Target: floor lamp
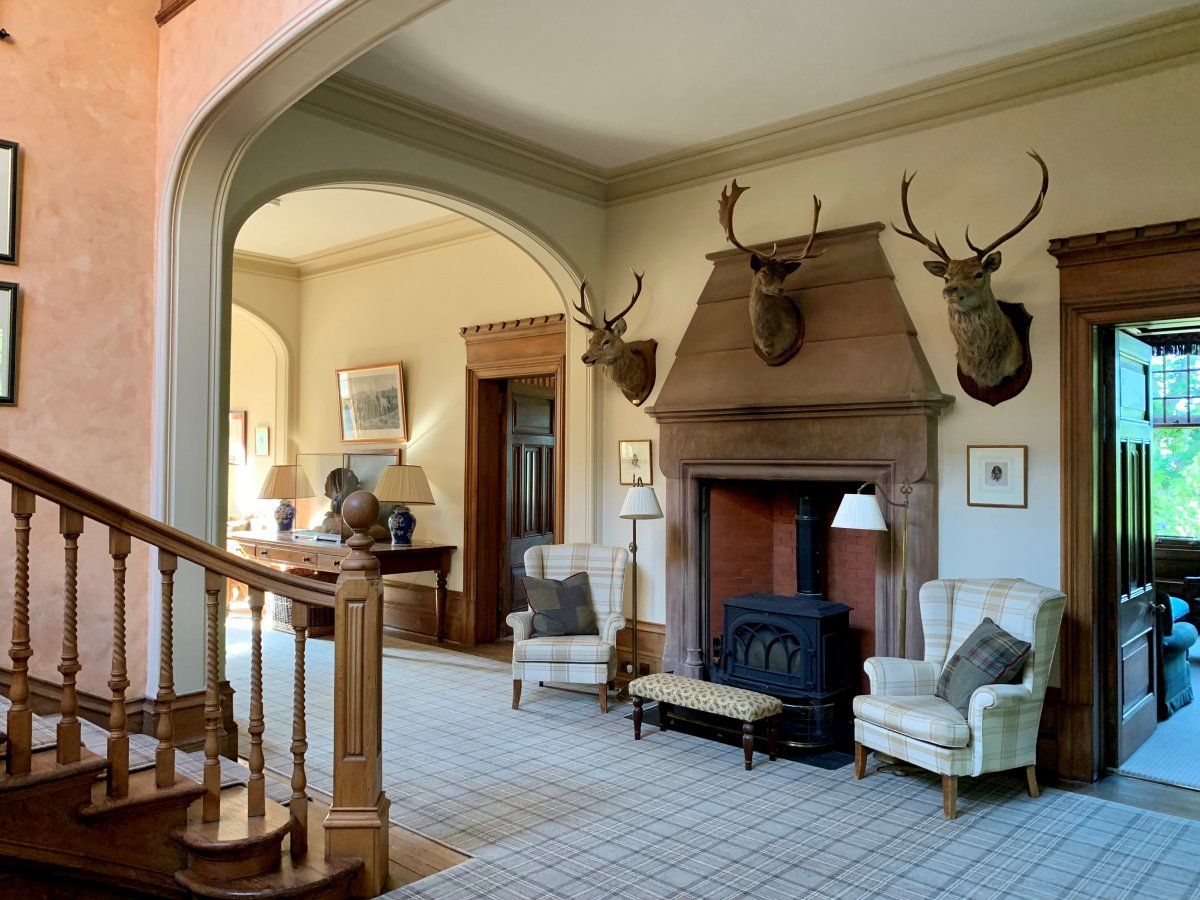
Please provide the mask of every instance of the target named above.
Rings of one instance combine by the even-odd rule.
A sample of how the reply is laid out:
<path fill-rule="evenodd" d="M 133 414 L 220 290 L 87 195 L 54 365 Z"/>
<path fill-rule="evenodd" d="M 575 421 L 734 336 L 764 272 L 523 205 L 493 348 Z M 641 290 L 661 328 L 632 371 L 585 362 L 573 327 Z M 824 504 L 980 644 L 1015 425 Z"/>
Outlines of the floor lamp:
<path fill-rule="evenodd" d="M 632 614 L 633 622 L 631 642 L 632 656 L 632 678 L 639 678 L 638 633 L 638 596 L 636 528 L 638 520 L 663 518 L 663 514 L 652 488 L 643 484 L 642 480 L 639 476 L 628 492 L 620 512 L 620 518 L 632 520 L 632 540 L 628 546 L 632 559 Z"/>
<path fill-rule="evenodd" d="M 889 505 L 903 509 L 901 540 L 901 578 L 898 632 L 900 657 L 907 657 L 906 637 L 907 623 L 907 569 L 908 515 L 911 495 L 913 491 L 911 483 L 906 480 L 899 489 L 903 498 L 901 502 L 892 501 L 886 494 L 883 487 L 874 481 L 861 484 L 856 493 L 844 495 L 831 527 L 878 531 L 888 531 L 876 498 L 883 498 Z M 874 497 L 862 493 L 870 485 L 877 489 Z"/>

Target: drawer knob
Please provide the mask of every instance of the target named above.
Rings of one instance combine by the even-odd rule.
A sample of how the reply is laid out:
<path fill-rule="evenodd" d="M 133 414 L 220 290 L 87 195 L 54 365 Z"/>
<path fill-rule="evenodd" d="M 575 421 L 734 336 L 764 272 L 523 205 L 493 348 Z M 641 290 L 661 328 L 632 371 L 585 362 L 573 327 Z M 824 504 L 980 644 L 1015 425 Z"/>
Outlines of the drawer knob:
<path fill-rule="evenodd" d="M 269 548 L 259 548 L 258 553 L 261 556 L 269 556 Z"/>
<path fill-rule="evenodd" d="M 307 555 L 302 556 L 302 561 L 306 563 L 311 563 L 312 561 L 312 557 Z"/>
<path fill-rule="evenodd" d="M 343 560 L 339 559 L 335 559 L 333 563 L 334 567 L 336 568 L 340 567 L 341 561 Z"/>

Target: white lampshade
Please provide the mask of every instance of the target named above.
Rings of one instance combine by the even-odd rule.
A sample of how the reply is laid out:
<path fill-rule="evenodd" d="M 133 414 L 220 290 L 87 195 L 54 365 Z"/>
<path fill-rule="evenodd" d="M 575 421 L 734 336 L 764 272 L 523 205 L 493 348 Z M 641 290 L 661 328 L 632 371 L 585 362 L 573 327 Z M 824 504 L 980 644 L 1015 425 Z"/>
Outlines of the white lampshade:
<path fill-rule="evenodd" d="M 654 491 L 651 487 L 642 484 L 640 482 L 629 490 L 622 506 L 619 516 L 626 519 L 655 519 L 662 518 L 663 514 Z"/>
<path fill-rule="evenodd" d="M 260 490 L 259 499 L 289 500 L 314 496 L 314 492 L 300 465 L 273 465 L 269 470 Z"/>
<path fill-rule="evenodd" d="M 375 497 L 381 501 L 409 505 L 431 505 L 435 503 L 427 478 L 421 467 L 412 465 L 392 465 L 384 469 L 374 490 Z"/>
<path fill-rule="evenodd" d="M 878 531 L 886 531 L 887 527 L 882 515 L 879 505 L 874 495 L 858 493 L 845 494 L 831 527 Z"/>

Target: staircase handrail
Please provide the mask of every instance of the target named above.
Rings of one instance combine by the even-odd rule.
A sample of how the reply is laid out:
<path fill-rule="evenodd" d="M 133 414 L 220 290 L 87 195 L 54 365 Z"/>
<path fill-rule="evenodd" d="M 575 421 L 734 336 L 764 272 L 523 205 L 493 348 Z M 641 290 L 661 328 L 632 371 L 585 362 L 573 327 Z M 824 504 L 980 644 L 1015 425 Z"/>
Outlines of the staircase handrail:
<path fill-rule="evenodd" d="M 130 509 L 35 465 L 0 448 L 0 479 L 21 487 L 51 502 L 75 511 L 87 517 L 219 574 L 257 589 L 277 594 L 299 602 L 330 608 L 335 606 L 336 585 L 322 582 L 270 568 L 209 543 L 137 511 Z"/>

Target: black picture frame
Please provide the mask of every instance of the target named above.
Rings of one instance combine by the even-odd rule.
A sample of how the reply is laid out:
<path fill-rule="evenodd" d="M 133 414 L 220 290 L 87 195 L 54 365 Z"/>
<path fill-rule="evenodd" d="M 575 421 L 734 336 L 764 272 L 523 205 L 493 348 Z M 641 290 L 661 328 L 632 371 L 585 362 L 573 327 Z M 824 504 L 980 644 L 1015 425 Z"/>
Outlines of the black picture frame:
<path fill-rule="evenodd" d="M 19 144 L 0 138 L 0 264 L 16 265 L 17 261 L 17 237 L 19 190 Z"/>
<path fill-rule="evenodd" d="M 0 281 L 0 406 L 15 406 L 17 402 L 17 389 L 19 342 L 19 284 Z"/>

